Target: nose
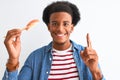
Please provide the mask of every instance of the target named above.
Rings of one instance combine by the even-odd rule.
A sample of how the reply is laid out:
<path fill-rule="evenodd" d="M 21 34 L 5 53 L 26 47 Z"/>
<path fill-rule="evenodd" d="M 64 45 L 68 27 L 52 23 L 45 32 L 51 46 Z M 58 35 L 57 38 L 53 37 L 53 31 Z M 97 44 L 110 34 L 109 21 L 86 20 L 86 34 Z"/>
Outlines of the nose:
<path fill-rule="evenodd" d="M 61 31 L 60 32 L 64 30 L 62 29 L 64 29 L 62 25 L 60 24 L 59 26 L 58 24 L 57 31 Z"/>

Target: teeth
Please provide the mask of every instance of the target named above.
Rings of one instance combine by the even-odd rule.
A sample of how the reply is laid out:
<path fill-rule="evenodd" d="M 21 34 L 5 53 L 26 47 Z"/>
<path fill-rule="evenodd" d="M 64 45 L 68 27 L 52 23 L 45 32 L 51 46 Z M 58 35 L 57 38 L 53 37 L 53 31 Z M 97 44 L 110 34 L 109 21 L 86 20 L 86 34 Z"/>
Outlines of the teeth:
<path fill-rule="evenodd" d="M 64 34 L 57 34 L 57 36 L 64 36 Z"/>

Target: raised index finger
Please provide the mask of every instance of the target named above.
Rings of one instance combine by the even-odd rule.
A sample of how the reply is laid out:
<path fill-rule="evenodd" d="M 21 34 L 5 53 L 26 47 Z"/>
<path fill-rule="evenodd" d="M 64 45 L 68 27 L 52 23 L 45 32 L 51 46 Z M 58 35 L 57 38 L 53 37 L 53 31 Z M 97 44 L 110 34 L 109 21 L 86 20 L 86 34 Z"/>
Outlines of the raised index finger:
<path fill-rule="evenodd" d="M 88 32 L 86 37 L 87 41 L 87 47 L 92 48 L 92 45 L 90 39 L 89 34 Z"/>

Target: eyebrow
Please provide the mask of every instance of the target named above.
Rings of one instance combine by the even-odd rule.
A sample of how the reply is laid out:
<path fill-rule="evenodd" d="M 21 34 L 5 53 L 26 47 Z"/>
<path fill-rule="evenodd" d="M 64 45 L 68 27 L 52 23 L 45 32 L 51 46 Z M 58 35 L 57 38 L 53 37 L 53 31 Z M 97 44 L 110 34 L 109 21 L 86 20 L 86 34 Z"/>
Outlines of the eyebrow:
<path fill-rule="evenodd" d="M 68 21 L 63 21 L 69 23 L 71 22 Z M 53 23 L 58 21 L 51 21 Z"/>

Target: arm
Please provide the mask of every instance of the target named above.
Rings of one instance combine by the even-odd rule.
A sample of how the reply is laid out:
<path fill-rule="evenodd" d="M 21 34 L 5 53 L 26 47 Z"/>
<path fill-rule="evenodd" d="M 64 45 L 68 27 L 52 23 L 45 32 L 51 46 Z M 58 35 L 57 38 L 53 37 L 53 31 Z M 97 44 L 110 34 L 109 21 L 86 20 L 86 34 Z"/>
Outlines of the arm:
<path fill-rule="evenodd" d="M 19 61 L 19 59 L 21 48 L 21 40 L 20 42 L 21 30 L 19 29 L 11 29 L 13 30 L 9 30 L 4 41 L 5 46 L 8 52 L 9 57 L 7 62 L 6 65 L 6 70 L 4 75 L 2 79 L 3 80 L 31 80 L 32 71 L 30 66 L 32 65 L 30 64 L 29 60 L 27 60 L 20 72 L 18 76 Z"/>
<path fill-rule="evenodd" d="M 15 69 L 19 67 L 19 59 L 21 48 L 21 40 L 20 42 L 21 30 L 19 29 L 11 29 L 13 30 L 9 30 L 4 41 L 5 46 L 7 50 L 9 57 L 8 61 L 6 65 L 8 71 L 11 72 L 17 70 Z"/>
<path fill-rule="evenodd" d="M 10 72 L 6 69 L 5 73 L 2 79 L 3 80 L 31 80 L 32 78 L 31 74 L 32 76 L 32 70 L 30 60 L 27 60 L 19 73 L 18 75 L 18 70 L 15 70 Z"/>
<path fill-rule="evenodd" d="M 87 47 L 84 47 L 86 48 L 82 51 L 81 52 L 81 56 L 85 64 L 89 69 L 92 75 L 93 79 L 94 80 L 102 80 L 103 78 L 103 76 L 100 69 L 98 65 L 98 56 L 96 52 L 92 47 L 91 42 L 89 36 L 89 34 L 87 34 Z"/>
<path fill-rule="evenodd" d="M 17 77 L 18 70 L 17 70 L 10 72 L 9 72 L 6 70 L 2 79 L 3 80 L 18 80 Z"/>
<path fill-rule="evenodd" d="M 21 47 L 20 37 L 21 35 L 21 30 L 19 29 L 13 29 L 8 31 L 4 41 L 5 46 L 7 50 L 9 56 L 8 61 L 6 64 L 6 70 L 4 75 L 3 80 L 9 80 L 14 79 L 12 80 L 17 80 L 17 73 L 18 71 L 17 70 L 19 66 L 19 59 Z"/>

